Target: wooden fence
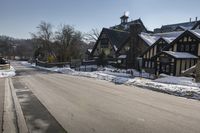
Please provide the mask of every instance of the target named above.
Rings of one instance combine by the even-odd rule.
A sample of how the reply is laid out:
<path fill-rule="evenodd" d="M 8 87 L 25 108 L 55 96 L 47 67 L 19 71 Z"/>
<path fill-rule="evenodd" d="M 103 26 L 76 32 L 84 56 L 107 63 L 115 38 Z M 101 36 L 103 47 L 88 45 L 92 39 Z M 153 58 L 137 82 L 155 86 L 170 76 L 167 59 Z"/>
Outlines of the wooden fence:
<path fill-rule="evenodd" d="M 64 67 L 68 65 L 70 65 L 70 63 L 69 62 L 65 62 L 53 63 L 49 63 L 41 61 L 36 60 L 36 66 L 47 67 L 45 68 L 59 67 Z"/>
<path fill-rule="evenodd" d="M 10 69 L 10 64 L 0 64 L 0 70 Z"/>

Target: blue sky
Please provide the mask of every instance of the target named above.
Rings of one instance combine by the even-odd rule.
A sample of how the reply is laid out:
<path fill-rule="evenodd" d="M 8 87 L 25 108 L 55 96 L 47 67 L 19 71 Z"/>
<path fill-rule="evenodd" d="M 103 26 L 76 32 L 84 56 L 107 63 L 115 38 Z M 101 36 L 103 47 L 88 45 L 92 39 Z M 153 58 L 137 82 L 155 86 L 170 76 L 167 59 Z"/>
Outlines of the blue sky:
<path fill-rule="evenodd" d="M 189 21 L 190 16 L 194 20 L 196 16 L 200 19 L 200 10 L 199 6 L 200 4 L 200 0 L 0 0 L 0 35 L 7 35 L 18 38 L 30 38 L 30 32 L 36 32 L 36 26 L 42 21 L 51 22 L 56 30 L 56 26 L 62 24 L 69 24 L 75 26 L 76 29 L 83 32 L 87 32 L 94 28 L 100 29 L 104 27 L 109 27 L 120 23 L 119 17 L 126 11 L 130 11 L 130 19 L 134 19 L 141 18 L 147 28 L 151 30 L 166 24 L 182 22 Z"/>

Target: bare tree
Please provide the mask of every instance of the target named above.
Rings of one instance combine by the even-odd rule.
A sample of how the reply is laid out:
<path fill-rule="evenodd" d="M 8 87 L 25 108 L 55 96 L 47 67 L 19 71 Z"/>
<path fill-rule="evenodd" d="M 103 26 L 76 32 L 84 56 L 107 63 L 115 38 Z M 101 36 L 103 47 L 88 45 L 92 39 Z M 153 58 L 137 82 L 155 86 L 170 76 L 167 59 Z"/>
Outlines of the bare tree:
<path fill-rule="evenodd" d="M 36 42 L 37 44 L 41 44 L 43 46 L 39 47 L 43 50 L 44 54 L 45 57 L 43 58 L 47 58 L 50 55 L 55 56 L 54 52 L 53 52 L 52 48 L 51 44 L 52 46 L 53 34 L 52 29 L 52 25 L 49 23 L 43 21 L 38 25 L 40 26 L 37 26 L 38 31 L 35 35 L 34 33 L 31 34 L 33 39 L 37 41 Z"/>
<path fill-rule="evenodd" d="M 83 38 L 81 32 L 77 31 L 75 31 L 74 27 L 73 27 L 69 25 L 61 25 L 61 27 L 56 33 L 56 34 L 55 38 L 57 43 L 58 43 L 59 47 L 58 52 L 59 50 L 58 55 L 59 61 L 69 61 L 71 57 L 72 58 L 78 58 L 80 55 L 80 46 Z"/>
<path fill-rule="evenodd" d="M 100 31 L 96 28 L 95 28 L 90 31 L 91 32 L 86 33 L 86 35 L 85 39 L 90 42 L 96 42 L 98 39 L 100 35 Z"/>
<path fill-rule="evenodd" d="M 7 36 L 0 36 L 0 56 L 7 56 L 10 60 L 13 55 L 14 57 L 14 46 L 13 48 L 14 44 L 13 46 L 14 40 L 15 39 Z"/>

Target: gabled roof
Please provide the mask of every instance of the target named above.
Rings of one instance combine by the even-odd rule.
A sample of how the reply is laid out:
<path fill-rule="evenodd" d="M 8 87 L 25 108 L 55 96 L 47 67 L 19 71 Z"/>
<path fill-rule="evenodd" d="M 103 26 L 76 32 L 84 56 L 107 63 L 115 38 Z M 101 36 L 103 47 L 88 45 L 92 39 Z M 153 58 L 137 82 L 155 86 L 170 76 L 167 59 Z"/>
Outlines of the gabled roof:
<path fill-rule="evenodd" d="M 191 34 L 192 33 L 199 38 L 200 38 L 200 30 L 199 29 L 197 30 L 190 30 Z"/>
<path fill-rule="evenodd" d="M 160 28 L 153 30 L 158 33 L 166 32 L 170 32 L 174 31 L 178 28 L 180 28 L 184 30 L 190 30 L 195 26 L 198 21 L 194 21 L 190 22 L 178 23 L 176 24 L 164 25 Z"/>
<path fill-rule="evenodd" d="M 168 44 L 168 46 L 163 49 L 166 50 L 167 50 L 171 47 L 181 38 L 186 34 L 192 35 L 194 38 L 200 41 L 200 29 L 196 30 L 188 30 L 180 32 L 181 34 L 174 39 L 170 44 L 169 46 Z"/>
<path fill-rule="evenodd" d="M 141 32 L 143 33 L 139 34 L 139 37 L 144 41 L 150 46 L 156 42 L 160 37 L 159 36 L 155 36 L 152 34 L 145 33 Z"/>
<path fill-rule="evenodd" d="M 124 43 L 126 41 L 130 34 L 131 33 L 119 30 L 108 29 L 104 28 L 103 30 L 105 34 L 106 33 L 108 37 L 109 38 L 111 43 L 115 49 L 115 51 L 117 51 L 123 42 Z"/>
<path fill-rule="evenodd" d="M 170 32 L 162 33 L 157 33 L 153 35 L 155 36 L 159 36 L 159 37 L 164 39 L 165 40 L 169 43 L 170 43 L 183 33 L 185 31 L 178 31 L 174 32 Z"/>
<path fill-rule="evenodd" d="M 148 49 L 144 51 L 141 55 L 142 56 L 145 54 L 156 45 L 161 41 L 164 41 L 169 44 L 167 41 L 162 38 L 159 38 L 157 41 L 148 48 L 146 48 Z"/>
<path fill-rule="evenodd" d="M 130 34 L 129 32 L 124 31 L 120 30 L 112 29 L 103 28 L 101 33 L 95 45 L 94 46 L 93 50 L 92 50 L 91 54 L 93 54 L 98 44 L 101 39 L 102 34 L 106 34 L 109 40 L 115 51 L 116 52 L 125 41 L 129 38 Z"/>
<path fill-rule="evenodd" d="M 161 33 L 151 34 L 147 33 L 143 33 L 143 31 L 140 35 L 139 33 L 140 38 L 144 40 L 149 46 L 153 45 L 155 42 L 161 38 L 167 42 L 168 43 L 170 43 L 183 33 L 183 31 L 179 31 L 181 32 L 175 32 Z"/>
<path fill-rule="evenodd" d="M 149 38 L 153 39 L 151 41 L 153 42 L 149 43 L 150 45 L 150 47 L 143 53 L 140 55 L 142 56 L 146 53 L 153 47 L 159 43 L 159 42 L 163 40 L 164 41 L 169 44 L 172 42 L 184 32 L 182 31 L 178 32 L 174 32 L 162 33 L 151 34 L 145 33 L 141 33 L 146 35 L 142 37 L 141 36 L 141 35 L 139 36 L 145 41 L 149 40 Z M 171 45 L 167 45 L 166 47 L 170 46 Z"/>

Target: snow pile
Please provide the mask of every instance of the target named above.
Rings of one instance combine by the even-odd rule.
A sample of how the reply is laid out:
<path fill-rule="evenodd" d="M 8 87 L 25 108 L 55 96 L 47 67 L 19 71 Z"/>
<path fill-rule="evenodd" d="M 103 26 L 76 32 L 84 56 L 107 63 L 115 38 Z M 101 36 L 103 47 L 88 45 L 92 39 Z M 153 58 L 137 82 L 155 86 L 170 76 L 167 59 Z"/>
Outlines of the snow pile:
<path fill-rule="evenodd" d="M 146 71 L 142 71 L 142 73 L 141 73 L 134 69 L 126 69 L 128 70 L 124 69 L 119 69 L 111 67 L 107 67 L 99 69 L 100 71 L 104 71 L 104 73 L 105 73 L 116 76 L 125 77 L 140 77 L 153 79 L 154 78 L 153 75 L 149 75 L 151 74 L 144 72 Z"/>
<path fill-rule="evenodd" d="M 10 68 L 11 69 L 1 70 L 0 71 L 0 78 L 7 77 L 12 77 L 16 75 L 15 70 L 11 65 Z"/>
<path fill-rule="evenodd" d="M 166 82 L 164 83 L 159 82 L 157 81 L 161 79 L 154 80 L 146 79 L 136 77 L 138 78 L 131 79 L 129 80 L 125 83 L 123 84 L 130 85 L 135 85 L 141 87 L 147 88 L 153 90 L 166 93 L 173 95 L 185 97 L 190 98 L 196 99 L 200 100 L 200 89 L 198 83 L 196 87 L 194 86 L 189 86 L 189 83 L 186 87 L 186 85 L 175 84 L 171 84 Z M 175 77 L 173 78 L 177 78 L 179 77 Z M 173 76 L 168 77 L 169 78 Z M 181 80 L 180 78 L 179 81 Z M 179 83 L 181 83 L 180 81 Z M 185 83 L 184 81 L 183 83 Z"/>
<path fill-rule="evenodd" d="M 161 78 L 155 80 L 155 82 L 165 83 L 170 84 L 182 85 L 195 87 L 199 87 L 200 85 L 197 83 L 196 83 L 194 78 L 186 77 L 178 77 L 170 76 L 162 74 L 161 77 Z"/>
<path fill-rule="evenodd" d="M 71 74 L 75 72 L 76 71 L 68 67 L 59 68 L 57 67 L 48 68 L 37 66 L 36 67 L 33 63 L 33 65 L 30 66 L 33 67 L 44 70 L 47 70 L 48 71 L 61 73 L 66 74 Z"/>
<path fill-rule="evenodd" d="M 81 66 L 80 67 L 80 71 L 88 71 L 86 72 L 91 71 L 97 70 L 97 65 L 89 65 L 85 66 L 83 65 Z"/>
<path fill-rule="evenodd" d="M 35 66 L 35 62 L 34 64 L 29 63 L 26 61 L 21 61 L 21 64 L 28 67 Z"/>

